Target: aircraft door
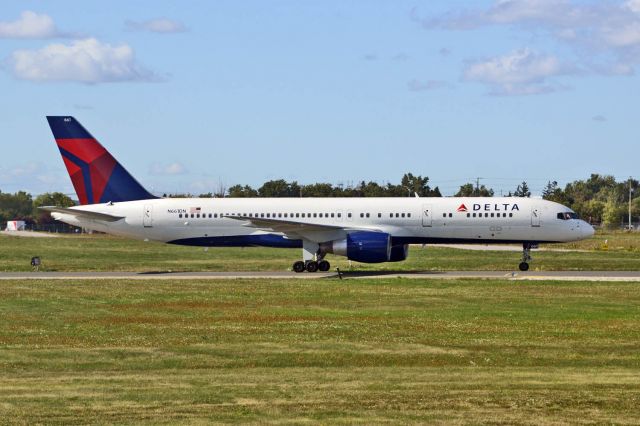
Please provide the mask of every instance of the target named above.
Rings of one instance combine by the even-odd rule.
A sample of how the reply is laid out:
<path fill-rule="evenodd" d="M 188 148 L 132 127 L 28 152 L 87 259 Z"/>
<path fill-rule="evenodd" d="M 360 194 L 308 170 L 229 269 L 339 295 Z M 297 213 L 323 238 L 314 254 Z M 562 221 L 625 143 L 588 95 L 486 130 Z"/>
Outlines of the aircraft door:
<path fill-rule="evenodd" d="M 143 215 L 143 226 L 146 227 L 152 227 L 153 225 L 153 213 L 152 215 L 153 210 L 153 206 L 151 205 L 146 205 L 144 206 Z"/>
<path fill-rule="evenodd" d="M 432 225 L 433 215 L 432 208 L 430 204 L 424 204 L 422 210 L 422 223 L 423 227 L 431 227 Z"/>
<path fill-rule="evenodd" d="M 540 227 L 541 223 L 541 211 L 540 207 L 534 206 L 531 209 L 531 226 L 534 227 Z"/>

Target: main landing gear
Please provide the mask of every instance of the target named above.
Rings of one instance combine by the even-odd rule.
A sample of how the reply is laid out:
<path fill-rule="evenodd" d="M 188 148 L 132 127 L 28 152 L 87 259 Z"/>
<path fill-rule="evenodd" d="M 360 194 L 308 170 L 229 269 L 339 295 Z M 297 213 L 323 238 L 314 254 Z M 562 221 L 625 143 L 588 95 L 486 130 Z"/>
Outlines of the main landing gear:
<path fill-rule="evenodd" d="M 330 268 L 330 263 L 325 260 L 314 261 L 316 260 L 310 260 L 308 261 L 298 261 L 294 263 L 292 268 L 294 272 L 299 273 L 306 271 L 311 273 L 319 271 L 323 272 L 327 272 Z"/>
<path fill-rule="evenodd" d="M 533 248 L 537 248 L 537 244 L 525 243 L 523 243 L 523 249 L 522 260 L 519 265 L 519 270 L 524 272 L 528 270 L 529 268 L 529 263 L 527 263 L 533 259 L 530 255 L 530 250 Z"/>
<path fill-rule="evenodd" d="M 298 261 L 293 264 L 292 270 L 297 273 L 301 273 L 305 271 L 312 273 L 317 271 L 326 272 L 330 270 L 330 263 L 324 259 L 326 253 L 321 250 L 319 244 L 303 238 L 303 261 Z"/>

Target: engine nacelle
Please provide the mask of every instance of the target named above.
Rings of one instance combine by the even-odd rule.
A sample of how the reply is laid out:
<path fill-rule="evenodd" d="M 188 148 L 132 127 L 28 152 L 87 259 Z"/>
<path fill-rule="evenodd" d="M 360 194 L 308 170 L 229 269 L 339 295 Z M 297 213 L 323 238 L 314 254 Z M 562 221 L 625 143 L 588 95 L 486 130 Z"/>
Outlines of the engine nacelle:
<path fill-rule="evenodd" d="M 378 263 L 390 261 L 392 256 L 391 236 L 386 233 L 362 231 L 356 231 L 348 234 L 345 239 L 331 241 L 327 243 L 321 244 L 321 250 L 338 255 L 344 256 L 351 260 L 366 263 Z"/>
<path fill-rule="evenodd" d="M 409 244 L 394 244 L 391 249 L 391 253 L 389 261 L 394 262 L 400 261 L 404 261 L 408 257 L 409 249 Z"/>

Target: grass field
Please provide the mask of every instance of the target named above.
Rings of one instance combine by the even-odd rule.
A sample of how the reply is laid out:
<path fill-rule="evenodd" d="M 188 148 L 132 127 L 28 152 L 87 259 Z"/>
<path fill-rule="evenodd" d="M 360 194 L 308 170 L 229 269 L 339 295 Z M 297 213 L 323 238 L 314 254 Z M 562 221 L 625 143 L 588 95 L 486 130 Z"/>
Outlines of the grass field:
<path fill-rule="evenodd" d="M 300 258 L 300 249 L 242 248 L 212 248 L 205 252 L 202 248 L 186 247 L 131 240 L 101 235 L 64 236 L 57 238 L 36 238 L 12 237 L 1 235 L 0 240 L 0 271 L 31 271 L 30 260 L 32 256 L 41 256 L 43 264 L 41 270 L 52 271 L 223 271 L 287 271 L 294 261 Z M 563 252 L 533 251 L 532 270 L 640 270 L 640 233 L 619 233 L 597 234 L 594 239 L 568 244 L 542 246 L 572 250 Z M 353 263 L 351 267 L 360 270 L 414 271 L 435 270 L 515 270 L 520 260 L 520 252 L 482 251 L 472 251 L 447 248 L 413 246 L 407 261 L 372 265 Z M 339 267 L 343 270 L 349 269 L 349 262 L 341 257 L 327 256 L 333 267 Z"/>
<path fill-rule="evenodd" d="M 364 280 L 314 280 L 119 281 L 81 282 L 2 281 L 0 287 L 0 423 L 96 423 L 309 422 L 362 424 L 428 422 L 514 424 L 639 424 L 640 418 L 640 288 L 638 283 L 528 282 L 460 280 L 456 281 L 388 279 Z"/>

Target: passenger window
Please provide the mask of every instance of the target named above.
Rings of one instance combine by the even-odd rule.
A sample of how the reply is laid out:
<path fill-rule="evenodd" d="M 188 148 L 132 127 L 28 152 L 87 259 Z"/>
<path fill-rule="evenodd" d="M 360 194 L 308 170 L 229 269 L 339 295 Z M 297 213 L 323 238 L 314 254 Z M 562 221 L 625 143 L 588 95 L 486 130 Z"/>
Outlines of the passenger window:
<path fill-rule="evenodd" d="M 302 213 L 302 217 L 304 218 L 305 217 L 305 213 Z"/>
<path fill-rule="evenodd" d="M 471 214 L 469 213 L 467 213 L 466 217 L 467 215 L 467 218 L 469 218 Z"/>
<path fill-rule="evenodd" d="M 401 216 L 403 219 L 405 217 L 405 213 L 402 213 Z"/>
<path fill-rule="evenodd" d="M 301 214 L 297 213 L 295 215 L 296 218 L 300 217 L 300 215 Z"/>
<path fill-rule="evenodd" d="M 369 218 L 370 217 L 370 213 L 366 213 L 366 217 Z"/>
<path fill-rule="evenodd" d="M 182 218 L 182 213 L 180 213 L 179 216 L 179 218 Z"/>
<path fill-rule="evenodd" d="M 364 213 L 360 213 L 360 217 L 363 218 L 364 217 Z"/>
<path fill-rule="evenodd" d="M 390 213 L 390 218 L 393 218 L 393 213 Z"/>
<path fill-rule="evenodd" d="M 490 214 L 486 213 L 484 215 L 485 218 L 489 217 L 489 215 Z"/>
<path fill-rule="evenodd" d="M 398 218 L 399 217 L 399 213 L 395 213 L 395 217 Z"/>
<path fill-rule="evenodd" d="M 502 215 L 505 219 L 507 215 L 507 213 L 504 213 Z"/>
<path fill-rule="evenodd" d="M 381 218 L 382 217 L 382 213 L 378 213 L 378 218 Z"/>
<path fill-rule="evenodd" d="M 331 213 L 331 218 L 334 218 L 334 213 Z"/>
<path fill-rule="evenodd" d="M 513 217 L 513 213 L 509 213 L 509 216 L 510 218 Z"/>
<path fill-rule="evenodd" d="M 452 217 L 452 213 L 449 213 L 449 217 L 451 218 Z"/>
<path fill-rule="evenodd" d="M 475 218 L 476 217 L 476 213 L 473 213 L 473 217 Z"/>
<path fill-rule="evenodd" d="M 316 218 L 317 217 L 317 213 L 313 213 L 313 217 Z"/>
<path fill-rule="evenodd" d="M 494 217 L 494 213 L 491 213 L 491 217 Z"/>
<path fill-rule="evenodd" d="M 338 213 L 337 216 L 339 218 L 341 218 L 341 213 Z"/>
<path fill-rule="evenodd" d="M 348 213 L 348 218 L 351 218 L 352 217 L 352 213 Z"/>
<path fill-rule="evenodd" d="M 411 217 L 411 213 L 407 213 L 407 217 L 411 218 L 409 217 Z"/>
<path fill-rule="evenodd" d="M 443 217 L 447 218 L 446 217 L 446 213 L 443 213 Z"/>

